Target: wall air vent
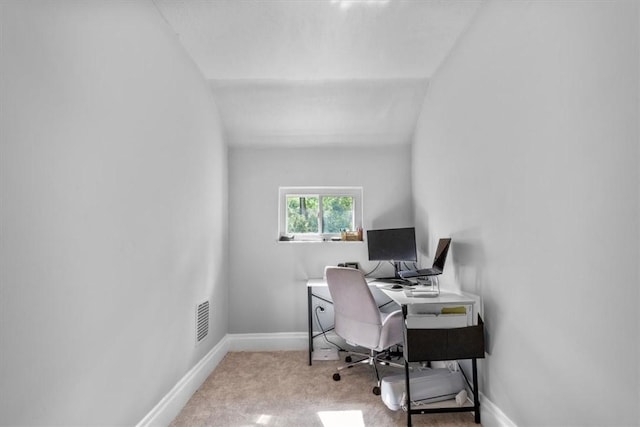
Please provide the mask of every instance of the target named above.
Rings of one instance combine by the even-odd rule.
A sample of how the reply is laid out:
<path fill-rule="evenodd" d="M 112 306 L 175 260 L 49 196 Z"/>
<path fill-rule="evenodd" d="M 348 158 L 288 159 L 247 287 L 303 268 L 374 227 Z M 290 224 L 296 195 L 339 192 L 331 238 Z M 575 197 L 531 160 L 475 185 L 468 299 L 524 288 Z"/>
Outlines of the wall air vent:
<path fill-rule="evenodd" d="M 208 334 L 209 324 L 209 303 L 210 302 L 206 301 L 201 303 L 196 306 L 196 344 L 200 343 L 201 341 L 205 339 Z"/>

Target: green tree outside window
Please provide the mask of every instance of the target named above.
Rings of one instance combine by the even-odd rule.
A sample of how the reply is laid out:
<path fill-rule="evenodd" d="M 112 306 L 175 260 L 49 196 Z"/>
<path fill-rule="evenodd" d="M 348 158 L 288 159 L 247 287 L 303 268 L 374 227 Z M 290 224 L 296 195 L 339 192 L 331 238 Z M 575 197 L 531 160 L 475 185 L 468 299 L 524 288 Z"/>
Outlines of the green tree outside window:
<path fill-rule="evenodd" d="M 343 230 L 354 230 L 353 217 L 354 202 L 352 197 L 348 196 L 326 196 L 322 198 L 323 220 L 323 233 L 339 233 Z"/>
<path fill-rule="evenodd" d="M 316 196 L 287 196 L 287 233 L 318 233 L 318 224 L 319 198 Z"/>
<path fill-rule="evenodd" d="M 288 195 L 286 199 L 287 207 L 287 233 L 318 233 L 321 226 L 323 233 L 339 233 L 343 230 L 354 230 L 354 197 L 348 196 Z M 322 217 L 318 216 L 322 209 Z"/>

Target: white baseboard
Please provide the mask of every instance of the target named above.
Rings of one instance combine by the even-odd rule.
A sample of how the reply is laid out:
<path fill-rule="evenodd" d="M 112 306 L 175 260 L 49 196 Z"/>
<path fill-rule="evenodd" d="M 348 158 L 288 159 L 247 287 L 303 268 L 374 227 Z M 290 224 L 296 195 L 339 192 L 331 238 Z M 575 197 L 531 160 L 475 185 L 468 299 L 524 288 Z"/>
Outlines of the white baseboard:
<path fill-rule="evenodd" d="M 171 422 L 180 412 L 192 396 L 207 378 L 227 353 L 229 350 L 229 341 L 226 335 L 186 374 L 135 427 L 168 426 Z"/>
<path fill-rule="evenodd" d="M 517 425 L 506 416 L 497 406 L 481 393 L 480 392 L 481 415 L 481 423 L 483 427 L 517 427 Z"/>
<path fill-rule="evenodd" d="M 228 334 L 222 339 L 185 375 L 135 427 L 168 426 L 179 413 L 193 395 L 229 351 L 271 351 L 308 350 L 308 333 L 301 332 L 299 333 L 272 333 L 250 334 Z M 482 425 L 486 427 L 517 427 L 496 405 L 480 393 Z"/>
<path fill-rule="evenodd" d="M 246 334 L 226 334 L 229 341 L 229 351 L 275 351 L 308 350 L 308 334 L 303 332 L 293 332 L 291 333 L 268 333 Z"/>
<path fill-rule="evenodd" d="M 193 395 L 229 351 L 265 351 L 288 350 L 306 350 L 308 346 L 308 333 L 275 333 L 253 334 L 228 334 L 224 337 L 186 374 L 135 427 L 168 426 L 179 413 Z"/>

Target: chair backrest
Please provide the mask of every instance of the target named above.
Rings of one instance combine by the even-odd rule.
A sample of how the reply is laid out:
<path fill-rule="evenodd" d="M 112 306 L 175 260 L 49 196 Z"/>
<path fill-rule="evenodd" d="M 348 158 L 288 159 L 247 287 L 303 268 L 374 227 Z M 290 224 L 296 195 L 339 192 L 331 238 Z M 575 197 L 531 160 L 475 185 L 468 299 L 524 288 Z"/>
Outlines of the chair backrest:
<path fill-rule="evenodd" d="M 347 341 L 347 342 L 372 349 L 378 347 L 382 326 L 380 311 L 362 272 L 356 269 L 340 267 L 326 267 L 325 272 L 330 294 L 334 304 L 335 322 L 335 333 Z"/>

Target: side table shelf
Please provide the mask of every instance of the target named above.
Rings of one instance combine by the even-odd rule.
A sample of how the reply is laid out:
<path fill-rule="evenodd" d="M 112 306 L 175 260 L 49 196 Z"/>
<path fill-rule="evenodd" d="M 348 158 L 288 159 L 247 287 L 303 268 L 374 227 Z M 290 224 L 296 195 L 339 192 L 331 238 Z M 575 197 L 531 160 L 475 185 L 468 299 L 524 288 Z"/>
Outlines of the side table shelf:
<path fill-rule="evenodd" d="M 404 331 L 405 335 L 404 348 L 405 370 L 405 380 L 407 404 L 407 425 L 411 426 L 411 414 L 421 414 L 451 412 L 475 412 L 475 423 L 480 423 L 480 408 L 477 371 L 477 358 L 484 358 L 484 324 L 479 314 L 477 318 L 477 325 L 457 328 L 437 329 L 426 329 L 406 328 L 406 322 L 407 308 L 403 305 L 403 313 L 405 317 L 405 326 Z M 417 409 L 412 409 L 411 405 L 409 373 L 409 362 L 429 362 L 455 360 L 470 359 L 472 366 L 472 385 L 465 376 L 467 383 L 471 389 L 473 398 L 473 406 L 449 407 L 433 407 Z"/>

